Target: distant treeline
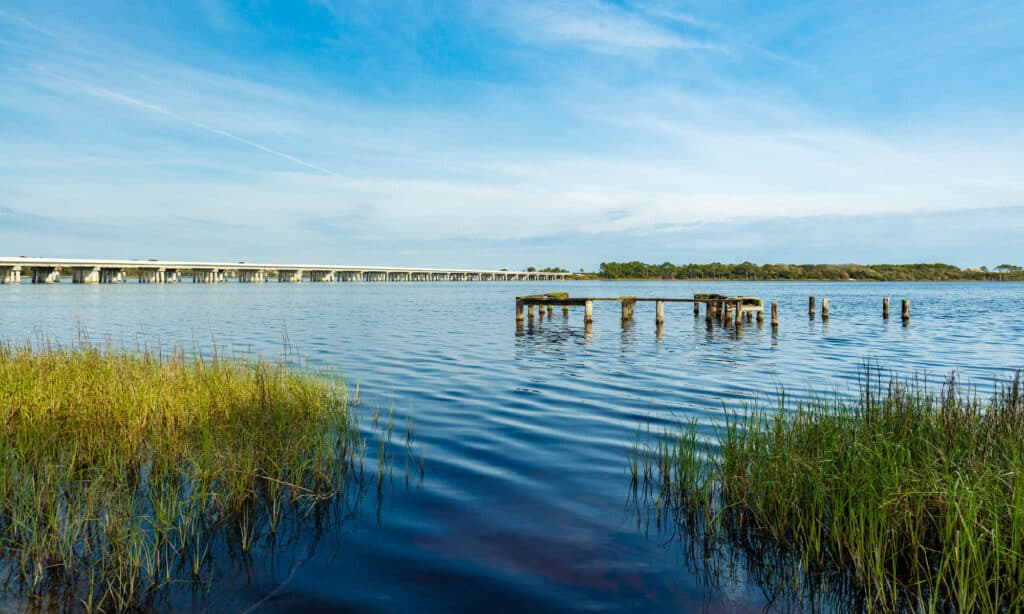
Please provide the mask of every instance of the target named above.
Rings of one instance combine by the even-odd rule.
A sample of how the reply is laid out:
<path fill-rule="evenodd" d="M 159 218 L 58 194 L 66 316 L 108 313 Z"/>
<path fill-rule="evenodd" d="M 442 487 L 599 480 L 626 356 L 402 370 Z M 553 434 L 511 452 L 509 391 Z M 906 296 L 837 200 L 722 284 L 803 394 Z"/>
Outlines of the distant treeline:
<path fill-rule="evenodd" d="M 760 265 L 749 262 L 734 264 L 719 263 L 678 265 L 670 263 L 653 264 L 635 261 L 631 262 L 602 262 L 597 276 L 609 279 L 659 279 L 674 280 L 697 279 L 750 280 L 834 280 L 893 281 L 952 281 L 959 280 L 1024 281 L 1024 268 L 1015 265 L 1003 264 L 990 270 L 986 267 L 975 269 L 964 269 L 951 265 L 939 263 L 929 264 L 884 264 L 870 265 L 848 264 L 768 264 Z"/>

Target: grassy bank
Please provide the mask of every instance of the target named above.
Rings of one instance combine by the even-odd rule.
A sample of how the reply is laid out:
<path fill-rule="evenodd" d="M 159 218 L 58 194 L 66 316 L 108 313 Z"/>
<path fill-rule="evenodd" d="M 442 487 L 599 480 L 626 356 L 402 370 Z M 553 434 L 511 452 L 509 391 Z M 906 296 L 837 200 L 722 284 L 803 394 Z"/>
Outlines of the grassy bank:
<path fill-rule="evenodd" d="M 336 377 L 291 370 L 273 364 L 132 353 L 92 348 L 41 350 L 4 345 L 0 347 L 0 568 L 8 590 L 43 596 L 59 591 L 73 595 L 87 609 L 122 609 L 146 604 L 161 588 L 177 582 L 205 583 L 212 544 L 220 539 L 244 554 L 265 535 L 272 535 L 286 518 L 302 516 L 344 493 L 347 486 L 360 479 L 365 444 L 357 433 L 342 380 Z"/>
<path fill-rule="evenodd" d="M 877 376 L 865 382 L 859 401 L 806 404 L 744 413 L 732 416 L 715 441 L 703 441 L 693 424 L 645 449 L 639 445 L 631 465 L 636 485 L 645 489 L 658 518 L 684 530 L 694 549 L 692 559 L 703 565 L 735 566 L 737 555 L 748 562 L 748 576 L 774 592 L 797 593 L 796 599 L 860 609 L 934 611 L 1018 611 L 1024 607 L 1024 388 L 1019 376 L 990 399 L 981 401 L 963 390 L 953 377 L 934 395 L 917 383 L 881 382 Z"/>

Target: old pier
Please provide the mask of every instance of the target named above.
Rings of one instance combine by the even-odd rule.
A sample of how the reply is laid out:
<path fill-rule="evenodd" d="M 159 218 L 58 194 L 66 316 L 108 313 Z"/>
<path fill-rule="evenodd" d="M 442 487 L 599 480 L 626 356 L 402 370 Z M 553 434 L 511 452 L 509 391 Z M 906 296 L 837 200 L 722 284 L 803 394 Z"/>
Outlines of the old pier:
<path fill-rule="evenodd" d="M 545 281 L 566 279 L 572 274 L 562 272 L 386 267 L 343 265 L 317 265 L 205 262 L 183 261 L 0 257 L 0 284 L 20 284 L 24 278 L 36 284 L 48 284 L 59 283 L 63 277 L 70 277 L 71 282 L 81 284 L 101 284 L 124 283 L 134 278 L 139 283 L 173 283 L 188 279 L 195 283 L 222 283 L 233 279 L 241 283 L 260 283 L 275 279 L 279 282 L 398 282 Z"/>
<path fill-rule="evenodd" d="M 532 323 L 535 319 L 535 306 L 539 314 L 540 321 L 544 321 L 545 310 L 549 319 L 553 313 L 554 306 L 563 306 L 563 315 L 568 316 L 570 307 L 584 307 L 584 324 L 588 326 L 593 323 L 593 306 L 595 302 L 618 302 L 621 306 L 621 321 L 624 326 L 634 319 L 636 303 L 651 302 L 655 303 L 655 324 L 660 328 L 665 323 L 665 313 L 664 308 L 666 303 L 692 303 L 694 307 L 693 314 L 699 316 L 701 303 L 705 306 L 706 321 L 710 323 L 716 320 L 724 325 L 733 324 L 739 326 L 756 318 L 758 324 L 764 321 L 764 308 L 762 299 L 751 297 L 731 297 L 715 294 L 694 294 L 692 298 L 652 298 L 631 296 L 615 297 L 571 297 L 566 293 L 549 293 L 538 295 L 531 295 L 516 297 L 516 322 L 521 325 L 527 318 Z M 773 311 L 773 326 L 777 326 L 777 306 Z"/>
<path fill-rule="evenodd" d="M 724 326 L 733 325 L 737 327 L 756 318 L 758 325 L 764 322 L 764 303 L 761 298 L 740 296 L 728 296 L 716 294 L 694 294 L 692 298 L 656 298 L 631 296 L 611 297 L 570 297 L 568 293 L 554 292 L 552 293 L 516 297 L 515 313 L 517 325 L 521 326 L 527 319 L 532 324 L 537 317 L 534 307 L 538 307 L 539 319 L 542 323 L 546 315 L 551 319 L 554 306 L 561 305 L 564 317 L 568 317 L 570 307 L 584 307 L 584 324 L 589 328 L 593 322 L 593 306 L 595 302 L 618 302 L 621 306 L 621 323 L 625 326 L 633 320 L 637 303 L 652 301 L 655 305 L 655 326 L 660 330 L 665 322 L 665 303 L 693 303 L 693 317 L 699 317 L 701 304 L 705 305 L 705 318 L 709 325 L 716 321 Z M 772 302 L 770 314 L 772 331 L 777 331 L 779 324 L 779 302 Z M 823 323 L 827 323 L 830 317 L 830 298 L 822 298 L 821 303 L 821 318 Z M 901 299 L 901 318 L 905 326 L 909 323 L 910 315 L 909 299 Z M 808 316 L 813 320 L 816 314 L 816 298 L 811 295 L 808 299 Z M 883 300 L 883 318 L 888 320 L 890 299 L 886 296 Z"/>

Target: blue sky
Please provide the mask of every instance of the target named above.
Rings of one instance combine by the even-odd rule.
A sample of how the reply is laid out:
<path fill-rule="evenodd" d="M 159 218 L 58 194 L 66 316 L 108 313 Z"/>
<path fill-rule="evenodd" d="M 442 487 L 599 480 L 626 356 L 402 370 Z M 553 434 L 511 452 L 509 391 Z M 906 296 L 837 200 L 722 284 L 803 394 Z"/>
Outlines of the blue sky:
<path fill-rule="evenodd" d="M 602 260 L 806 262 L 948 261 L 965 267 L 1024 261 L 1024 2 L 695 3 L 529 2 L 223 1 L 49 3 L 12 1 L 0 4 L 0 255 L 191 258 L 445 266 L 561 266 L 592 269 Z"/>

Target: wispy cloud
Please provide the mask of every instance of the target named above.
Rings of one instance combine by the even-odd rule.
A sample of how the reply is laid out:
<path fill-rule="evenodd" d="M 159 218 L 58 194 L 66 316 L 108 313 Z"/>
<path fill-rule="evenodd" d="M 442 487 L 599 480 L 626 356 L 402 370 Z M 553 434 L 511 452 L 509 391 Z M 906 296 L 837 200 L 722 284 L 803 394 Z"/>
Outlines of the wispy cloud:
<path fill-rule="evenodd" d="M 227 131 L 180 115 L 161 106 L 140 100 L 122 93 L 86 84 L 80 84 L 83 90 L 96 96 L 156 113 L 216 135 L 221 136 L 236 142 L 284 159 L 304 167 L 335 177 L 337 173 L 289 154 L 271 148 Z"/>
<path fill-rule="evenodd" d="M 723 52 L 727 49 L 719 44 L 678 33 L 655 22 L 643 14 L 630 11 L 608 3 L 596 1 L 584 2 L 513 3 L 506 7 L 516 35 L 526 40 L 575 44 L 597 53 L 618 54 L 626 52 L 670 50 Z M 677 19 L 683 16 L 673 14 Z"/>

